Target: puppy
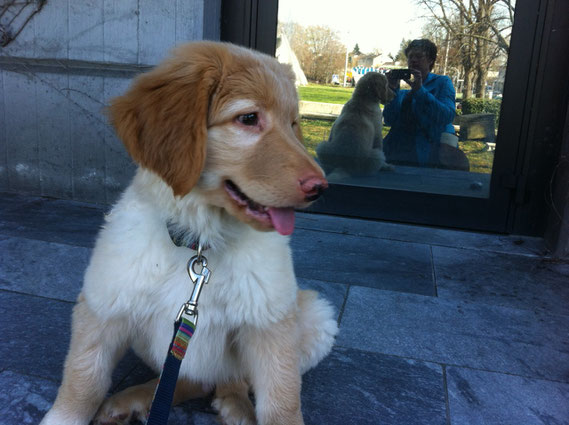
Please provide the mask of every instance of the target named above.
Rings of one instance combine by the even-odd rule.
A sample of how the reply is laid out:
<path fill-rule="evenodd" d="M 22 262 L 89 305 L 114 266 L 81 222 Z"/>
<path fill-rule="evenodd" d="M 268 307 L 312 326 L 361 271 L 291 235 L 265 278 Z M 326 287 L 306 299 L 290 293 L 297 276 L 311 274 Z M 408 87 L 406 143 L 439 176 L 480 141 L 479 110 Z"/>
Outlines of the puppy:
<path fill-rule="evenodd" d="M 328 141 L 321 143 L 317 146 L 317 155 L 323 168 L 330 177 L 359 176 L 371 175 L 380 170 L 393 170 L 392 166 L 387 164 L 383 150 L 382 123 L 382 113 L 378 103 L 386 104 L 393 99 L 394 93 L 388 86 L 387 78 L 382 74 L 375 72 L 368 72 L 358 82 L 350 100 L 343 107 L 340 115 L 333 124 Z"/>
<path fill-rule="evenodd" d="M 193 288 L 185 268 L 195 250 L 174 244 L 171 233 L 189 245 L 195 240 L 203 244 L 212 275 L 199 300 L 199 322 L 181 367 L 174 403 L 206 395 L 215 387 L 214 403 L 224 424 L 303 424 L 300 402 L 301 374 L 318 363 L 330 351 L 337 329 L 332 307 L 313 292 L 298 290 L 288 241 L 294 227 L 294 209 L 308 206 L 328 186 L 321 169 L 304 149 L 299 124 L 298 103 L 292 70 L 268 56 L 225 43 L 195 42 L 176 49 L 172 57 L 148 73 L 137 78 L 127 93 L 110 104 L 111 121 L 131 156 L 140 166 L 133 180 L 109 215 L 98 237 L 73 314 L 72 337 L 56 402 L 40 424 L 46 425 L 120 424 L 147 415 L 157 380 L 125 390 L 103 401 L 111 382 L 111 371 L 129 346 L 159 374 L 172 336 L 173 323 L 182 304 L 188 300 Z M 247 395 L 251 388 L 257 404 L 253 407 Z"/>

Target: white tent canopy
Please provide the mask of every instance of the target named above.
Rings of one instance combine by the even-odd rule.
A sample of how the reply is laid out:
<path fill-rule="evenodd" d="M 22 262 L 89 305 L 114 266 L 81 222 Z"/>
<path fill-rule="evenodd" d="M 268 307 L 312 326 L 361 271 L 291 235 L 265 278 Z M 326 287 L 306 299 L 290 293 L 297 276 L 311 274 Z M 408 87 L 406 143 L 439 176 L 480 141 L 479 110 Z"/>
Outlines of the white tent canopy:
<path fill-rule="evenodd" d="M 291 65 L 296 78 L 295 84 L 304 86 L 308 84 L 307 79 L 301 67 L 297 57 L 294 52 L 290 46 L 288 39 L 284 33 L 280 33 L 278 37 L 281 40 L 276 50 L 276 58 L 280 63 L 287 64 Z"/>

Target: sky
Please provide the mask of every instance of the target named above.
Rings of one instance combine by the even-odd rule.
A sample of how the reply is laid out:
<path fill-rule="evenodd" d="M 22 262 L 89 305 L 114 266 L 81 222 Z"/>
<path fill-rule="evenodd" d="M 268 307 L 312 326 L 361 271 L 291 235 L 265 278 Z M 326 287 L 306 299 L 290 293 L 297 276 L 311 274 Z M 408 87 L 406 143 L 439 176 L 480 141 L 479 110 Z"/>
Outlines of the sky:
<path fill-rule="evenodd" d="M 424 13 L 415 6 L 414 0 L 355 0 L 351 1 L 325 0 L 279 0 L 279 13 L 278 18 L 280 22 L 286 22 L 293 21 L 304 26 L 319 25 L 326 25 L 338 32 L 342 42 L 351 50 L 357 43 L 363 53 L 371 53 L 375 48 L 386 54 L 397 54 L 402 38 L 409 39 L 420 37 L 423 24 L 420 18 Z"/>

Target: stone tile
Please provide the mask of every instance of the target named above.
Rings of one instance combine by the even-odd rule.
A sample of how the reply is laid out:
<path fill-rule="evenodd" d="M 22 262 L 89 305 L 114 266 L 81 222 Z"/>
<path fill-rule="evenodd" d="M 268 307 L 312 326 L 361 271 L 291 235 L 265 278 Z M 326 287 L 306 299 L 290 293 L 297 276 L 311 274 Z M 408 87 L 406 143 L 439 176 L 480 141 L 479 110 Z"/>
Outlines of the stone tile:
<path fill-rule="evenodd" d="M 72 309 L 74 304 L 66 302 L 31 296 L 0 291 L 0 371 L 5 369 L 18 373 L 22 373 L 48 379 L 58 383 L 61 381 L 64 361 L 69 347 Z M 115 385 L 124 380 L 125 376 L 131 372 L 136 365 L 136 357 L 132 355 L 127 355 L 113 373 L 113 381 Z"/>
<path fill-rule="evenodd" d="M 0 210 L 0 234 L 74 245 L 88 247 L 92 247 L 99 229 L 103 222 L 104 213 L 106 207 L 72 201 L 47 199 L 48 198 L 31 198 L 30 202 L 20 203 L 12 208 Z"/>
<path fill-rule="evenodd" d="M 35 425 L 39 423 L 52 404 L 56 396 L 58 385 L 53 381 L 10 371 L 3 371 L 0 375 L 0 387 L 3 389 L 0 393 L 0 422 L 4 425 Z"/>
<path fill-rule="evenodd" d="M 20 207 L 25 204 L 31 201 L 36 201 L 42 199 L 37 197 L 15 193 L 0 192 L 0 216 L 6 211 L 12 209 Z"/>
<path fill-rule="evenodd" d="M 542 255 L 546 250 L 542 239 L 518 236 L 495 235 L 386 222 L 364 220 L 298 212 L 297 217 L 297 229 L 317 230 L 339 234 L 345 234 L 378 238 L 396 241 L 422 243 L 435 245 L 529 255 Z M 39 238 L 46 240 L 87 246 L 91 246 L 102 222 L 104 211 L 109 210 L 107 206 L 64 200 L 58 200 L 7 193 L 0 193 L 0 233 Z"/>
<path fill-rule="evenodd" d="M 181 405 L 174 407 L 171 412 L 168 422 L 169 425 L 220 425 L 220 423 L 217 419 L 217 414 L 193 410 L 191 405 L 185 403 Z"/>
<path fill-rule="evenodd" d="M 56 381 L 60 380 L 66 353 L 69 345 L 71 315 L 73 304 L 66 302 L 50 300 L 43 298 L 0 291 L 0 369 L 8 369 L 15 372 L 28 374 Z"/>
<path fill-rule="evenodd" d="M 535 378 L 569 382 L 569 340 L 566 333 L 569 328 L 569 317 L 538 312 L 420 296 L 412 294 L 393 293 L 360 287 L 351 287 L 345 308 L 337 341 L 338 345 L 364 350 L 440 363 L 514 374 Z"/>
<path fill-rule="evenodd" d="M 326 282 L 313 279 L 298 278 L 298 283 L 300 288 L 313 290 L 319 293 L 321 297 L 327 300 L 334 307 L 337 318 L 340 313 L 347 294 L 347 285 L 331 282 Z"/>
<path fill-rule="evenodd" d="M 447 378 L 451 424 L 483 425 L 488 424 L 497 425 L 522 424 L 526 425 L 551 424 L 569 424 L 569 384 L 530 379 L 521 377 L 453 367 L 448 367 L 447 372 Z"/>
<path fill-rule="evenodd" d="M 0 237 L 0 288 L 28 294 L 74 302 L 79 294 L 82 284 L 84 271 L 88 263 L 91 249 L 82 247 L 14 237 Z"/>
<path fill-rule="evenodd" d="M 469 250 L 438 247 L 433 247 L 433 259 L 438 292 L 438 296 L 442 298 L 484 303 L 530 310 L 540 310 L 557 314 L 569 315 L 569 264 L 558 263 L 542 258 L 536 258 Z"/>
<path fill-rule="evenodd" d="M 380 424 L 385 425 L 418 424 L 441 425 L 446 424 L 446 412 L 442 370 L 441 366 L 428 363 L 338 347 L 314 369 L 310 371 L 303 377 L 302 400 L 302 408 L 306 425 Z"/>
<path fill-rule="evenodd" d="M 542 238 L 491 234 L 455 230 L 416 225 L 358 219 L 319 214 L 297 212 L 296 217 L 296 227 L 300 229 L 325 231 L 340 234 L 346 234 L 358 236 L 365 236 L 404 242 L 411 242 L 460 248 L 464 248 L 524 255 L 542 255 L 547 251 Z"/>
<path fill-rule="evenodd" d="M 58 384 L 50 380 L 30 376 L 9 371 L 3 371 L 0 375 L 0 386 L 6 390 L 0 392 L 0 408 L 1 424 L 6 425 L 37 425 L 50 408 L 57 394 Z M 188 402 L 172 409 L 168 423 L 172 425 L 219 425 L 215 413 L 211 408 L 203 412 L 203 407 L 194 402 Z"/>
<path fill-rule="evenodd" d="M 340 283 L 428 295 L 435 295 L 434 283 L 433 285 L 430 247 L 426 245 L 384 240 L 346 235 L 340 236 L 334 233 L 320 232 L 297 229 L 294 233 L 291 242 L 296 273 L 300 277 Z"/>

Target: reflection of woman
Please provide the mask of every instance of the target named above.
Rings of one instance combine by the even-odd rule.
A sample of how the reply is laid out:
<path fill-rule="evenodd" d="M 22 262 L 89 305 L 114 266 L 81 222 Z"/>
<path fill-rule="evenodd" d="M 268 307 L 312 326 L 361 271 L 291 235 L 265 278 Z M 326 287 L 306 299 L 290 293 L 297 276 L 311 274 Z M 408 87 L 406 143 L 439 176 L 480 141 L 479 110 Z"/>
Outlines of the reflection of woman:
<path fill-rule="evenodd" d="M 400 80 L 387 74 L 390 87 L 395 91 L 396 96 L 385 108 L 383 112 L 385 123 L 392 128 L 384 140 L 384 149 L 388 162 L 403 164 L 425 166 L 436 166 L 438 163 L 439 145 L 442 132 L 454 133 L 452 122 L 455 116 L 455 90 L 449 77 L 431 73 L 437 54 L 437 48 L 431 41 L 423 39 L 413 41 L 405 48 L 405 53 L 412 76 L 411 80 L 404 80 L 411 86 L 411 90 L 399 90 Z"/>

